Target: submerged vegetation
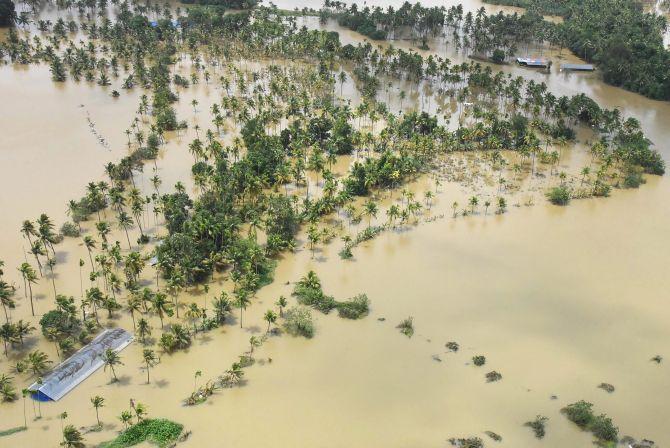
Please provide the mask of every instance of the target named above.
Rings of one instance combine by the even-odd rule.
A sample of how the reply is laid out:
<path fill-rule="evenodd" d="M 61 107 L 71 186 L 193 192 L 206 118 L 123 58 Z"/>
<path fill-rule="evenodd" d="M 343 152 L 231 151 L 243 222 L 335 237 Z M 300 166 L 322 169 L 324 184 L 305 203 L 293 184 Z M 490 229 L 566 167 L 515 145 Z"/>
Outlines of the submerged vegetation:
<path fill-rule="evenodd" d="M 593 405 L 583 400 L 569 405 L 562 410 L 569 420 L 576 424 L 581 428 L 592 432 L 595 437 L 600 441 L 607 442 L 616 442 L 618 439 L 618 429 L 607 415 L 603 414 L 599 415 L 594 415 L 592 409 Z"/>
<path fill-rule="evenodd" d="M 565 22 L 555 25 L 555 32 L 562 45 L 569 48 L 576 54 L 588 61 L 595 62 L 603 73 L 603 79 L 607 82 L 655 99 L 670 100 L 670 79 L 666 76 L 670 68 L 670 51 L 664 45 L 662 37 L 668 23 L 663 16 L 644 11 L 644 3 L 630 0 L 486 0 L 490 3 L 524 7 L 536 13 L 562 16 Z"/>
<path fill-rule="evenodd" d="M 144 442 L 152 442 L 161 448 L 165 448 L 174 444 L 179 438 L 183 430 L 183 425 L 166 419 L 145 419 L 125 430 L 115 439 L 109 442 L 103 443 L 100 447 L 109 448 L 124 448 L 134 446 Z"/>
<path fill-rule="evenodd" d="M 316 332 L 312 309 L 358 320 L 370 314 L 370 301 L 365 293 L 340 301 L 324 292 L 316 272 L 310 271 L 294 285 L 295 307 L 283 297 L 263 314 L 263 330 L 249 326 L 245 319 L 260 290 L 273 281 L 276 265 L 289 252 L 309 251 L 312 259 L 339 236 L 341 258 L 352 259 L 354 248 L 386 231 L 401 232 L 413 224 L 443 217 L 431 214 L 441 176 L 452 180 L 461 175 L 453 164 L 475 153 L 498 189 L 490 198 L 473 194 L 464 206 L 452 204 L 453 217 L 502 214 L 525 179 L 549 178 L 543 188 L 549 202 L 565 206 L 573 199 L 608 195 L 611 188 L 636 188 L 644 183 L 644 175 L 663 175 L 666 165 L 635 119 L 601 107 L 585 94 L 557 97 L 544 83 L 504 74 L 475 62 L 455 64 L 445 58 L 366 43 L 342 45 L 337 33 L 299 27 L 294 16 L 271 6 L 231 12 L 256 6 L 255 1 L 193 0 L 187 9 L 113 1 L 116 15 L 105 16 L 107 3 L 78 1 L 54 3 L 55 9 L 80 11 L 78 20 L 42 21 L 24 11 L 14 22 L 27 26 L 9 30 L 0 47 L 0 62 L 14 65 L 41 64 L 49 67 L 53 82 L 89 83 L 119 98 L 132 91 L 139 91 L 137 111 L 126 130 L 128 154 L 105 166 L 106 179 L 87 183 L 83 196 L 67 203 L 69 220 L 58 230 L 47 214 L 24 222 L 20 230 L 26 246 L 26 260 L 17 267 L 33 317 L 39 315 L 39 330 L 63 360 L 124 313 L 143 347 L 140 365 L 151 384 L 150 370 L 159 366 L 158 352 L 167 356 L 196 345 L 203 334 L 235 322 L 252 333 L 248 347 L 226 370 L 202 384 L 196 371 L 193 390 L 182 403 L 198 406 L 219 390 L 244 385 L 245 370 L 256 362 L 254 354 L 267 339 L 283 333 L 312 339 Z M 409 5 L 387 12 L 329 2 L 320 14 L 375 39 L 399 38 L 405 30 L 426 49 L 430 38 L 451 31 L 455 46 L 502 62 L 516 53 L 517 46 L 547 39 L 561 43 L 554 28 L 536 14 L 487 16 L 482 12 L 463 15 L 462 8 L 425 8 Z M 125 447 L 148 441 L 170 447 L 183 433 L 182 425 L 163 419 L 146 419 L 143 405 L 134 404 L 119 417 L 126 430 L 104 447 Z M 16 304 L 16 287 L 0 278 L 0 297 L 6 322 L 0 327 L 6 357 L 15 356 L 35 329 L 28 321 L 10 319 Z M 188 171 L 195 189 L 191 190 L 181 182 L 165 187 L 156 164 L 170 141 L 181 139 L 194 161 Z M 221 96 L 204 112 L 193 98 L 193 115 L 201 114 L 195 126 L 177 113 L 177 103 L 197 83 L 213 84 Z M 566 407 L 566 416 L 605 441 L 618 432 L 607 417 L 590 415 L 590 403 Z M 579 129 L 588 135 L 591 157 L 579 176 L 559 171 L 564 146 L 575 143 Z M 17 357 L 16 374 L 40 378 L 53 363 L 44 352 L 31 348 L 26 357 Z M 421 97 L 419 111 L 393 111 L 388 85 L 404 82 Z M 79 275 L 79 294 L 65 295 L 55 285 L 62 263 L 72 263 Z M 64 237 L 75 239 L 85 252 L 82 259 L 70 260 L 56 252 Z M 124 367 L 120 354 L 108 349 L 102 357 L 112 382 L 121 383 L 116 371 Z M 8 403 L 19 399 L 12 376 L 0 376 L 0 397 Z M 65 446 L 81 446 L 84 437 L 72 424 L 62 427 Z M 420 179 L 431 179 L 436 186 L 417 199 L 407 185 Z M 352 103 L 341 91 L 350 77 L 361 99 Z M 395 327 L 409 339 L 415 334 L 412 316 Z M 34 301 L 32 286 L 41 281 L 49 300 Z M 455 439 L 454 446 L 482 447 L 481 438 Z M 203 302 L 183 303 L 184 292 L 203 294 Z M 96 395 L 92 400 L 97 421 L 104 399 Z M 544 417 L 538 417 L 530 426 L 544 435 Z M 148 189 L 138 181 L 153 165 Z M 488 383 L 503 379 L 498 371 L 485 374 Z M 38 33 L 30 34 L 28 21 L 37 19 Z M 486 364 L 484 355 L 471 358 L 476 367 Z M 457 353 L 460 345 L 450 341 L 445 348 Z M 210 289 L 225 284 L 212 300 Z M 441 103 L 436 114 L 429 102 Z"/>
<path fill-rule="evenodd" d="M 360 294 L 350 299 L 341 302 L 336 300 L 331 296 L 325 295 L 322 289 L 321 282 L 314 271 L 311 271 L 297 283 L 293 293 L 300 304 L 312 307 L 326 314 L 332 310 L 337 309 L 340 317 L 351 319 L 358 319 L 363 317 L 369 313 L 369 300 L 365 294 Z"/>

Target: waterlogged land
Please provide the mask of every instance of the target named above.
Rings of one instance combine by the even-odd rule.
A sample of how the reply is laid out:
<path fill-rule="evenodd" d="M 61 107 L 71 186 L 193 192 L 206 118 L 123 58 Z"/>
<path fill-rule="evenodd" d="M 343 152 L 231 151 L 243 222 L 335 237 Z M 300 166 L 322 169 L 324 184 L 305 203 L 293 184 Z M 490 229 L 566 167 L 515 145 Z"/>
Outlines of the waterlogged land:
<path fill-rule="evenodd" d="M 543 193 L 563 181 L 579 189 L 584 166 L 591 166 L 592 132 L 578 127 L 578 143 L 554 148 L 562 153 L 558 163 L 540 163 L 503 150 L 506 165 L 501 171 L 485 151 L 439 157 L 430 172 L 393 189 L 373 190 L 378 217 L 363 214 L 365 197 L 354 202 L 360 222 L 341 211 L 316 226 L 336 233 L 329 245 L 318 241 L 310 251 L 308 224 L 296 235 L 296 251 L 278 255 L 273 283 L 259 289 L 241 317 L 239 308 L 233 308 L 222 327 L 194 334 L 190 348 L 166 354 L 153 344 L 161 363 L 152 368 L 150 385 L 142 368 L 142 343 L 135 343 L 121 353 L 123 364 L 115 367 L 120 381 L 111 383 L 111 373 L 100 370 L 59 402 L 37 406 L 27 401 L 28 430 L 0 439 L 20 446 L 61 440 L 60 412 L 68 412 L 65 422 L 81 428 L 89 445 L 113 439 L 124 426 L 117 418 L 132 400 L 146 404 L 150 416 L 175 420 L 193 432 L 182 446 L 261 446 L 271 441 L 280 446 L 448 446 L 448 438 L 480 436 L 488 446 L 588 446 L 594 438 L 560 415 L 560 408 L 582 399 L 593 403 L 595 412 L 609 414 L 623 435 L 652 439 L 661 447 L 670 443 L 663 428 L 670 411 L 663 397 L 669 387 L 666 362 L 650 362 L 651 357 L 669 353 L 664 274 L 668 250 L 664 233 L 670 223 L 667 201 L 670 185 L 665 177 L 647 176 L 641 189 L 613 189 L 610 198 L 575 200 L 566 208 L 549 205 Z M 0 105 L 3 122 L 16 119 L 16 142 L 1 147 L 2 157 L 13 158 L 18 168 L 2 179 L 7 212 L 2 219 L 2 242 L 5 278 L 17 285 L 18 306 L 11 317 L 36 323 L 15 267 L 29 256 L 18 230 L 23 220 L 46 212 L 59 224 L 67 219 L 67 200 L 82 196 L 87 181 L 107 181 L 102 166 L 129 154 L 124 131 L 134 119 L 142 89 L 120 90 L 118 79 L 107 88 L 70 80 L 54 86 L 47 66 L 9 67 L 1 67 L 2 91 L 22 96 L 20 103 Z M 256 363 L 245 370 L 241 387 L 219 390 L 203 404 L 187 408 L 182 404 L 194 389 L 224 373 L 249 347 L 250 336 L 263 337 L 269 324 L 263 318 L 282 294 L 293 307 L 295 283 L 314 269 L 326 293 L 341 301 L 364 292 L 372 302 L 369 316 L 359 320 L 340 319 L 335 311 L 326 315 L 313 311 L 316 333 L 312 339 L 271 334 L 254 352 Z M 215 79 L 206 84 L 202 79 L 187 89 L 175 88 L 181 98 L 174 105 L 178 119 L 187 121 L 189 129 L 167 134 L 157 158 L 133 176 L 143 194 L 152 194 L 151 176 L 159 175 L 163 195 L 180 180 L 193 198 L 202 193 L 190 174 L 194 158 L 187 146 L 213 126 L 210 106 L 221 101 L 225 90 Z M 543 82 L 557 95 L 586 93 L 605 108 L 617 107 L 640 120 L 643 130 L 667 159 L 668 106 L 601 84 L 596 77 L 546 75 L 505 66 L 502 70 Z M 89 255 L 80 238 L 67 238 L 56 246 L 55 289 L 80 299 L 80 258 L 87 264 Z M 388 222 L 386 211 L 394 204 L 403 209 L 409 200 L 405 188 L 423 208 L 403 222 L 399 219 L 373 240 L 354 247 L 352 262 L 339 257 L 345 243 L 340 238 Z M 393 86 L 377 94 L 395 112 L 422 108 L 434 114 L 443 98 L 429 98 L 407 83 L 389 79 Z M 215 274 L 208 287 L 190 286 L 179 292 L 178 302 L 206 307 L 211 317 L 213 298 L 234 288 L 229 271 Z M 29 351 L 39 349 L 57 361 L 56 348 L 38 332 L 15 346 L 1 365 L 5 374 Z M 33 287 L 37 315 L 53 308 L 52 278 L 44 277 Z M 23 425 L 23 402 L 1 404 L 7 428 Z M 352 162 L 367 156 L 365 149 L 338 158 L 330 169 L 341 182 Z M 134 328 L 130 313 L 99 311 L 102 325 Z M 152 238 L 166 235 L 163 216 L 141 215 L 143 230 Z M 348 79 L 333 90 L 356 105 L 362 103 L 348 67 Z M 544 439 L 537 439 L 524 423 L 540 415 L 548 417 Z M 120 241 L 126 255 L 126 234 L 116 226 L 114 212 L 105 210 L 102 218 L 114 223 L 108 241 Z M 324 174 L 306 172 L 313 197 L 323 196 Z M 264 70 L 273 60 L 257 63 L 241 60 L 232 64 L 248 74 Z M 227 118 L 220 140 L 229 146 L 239 131 L 233 118 Z M 411 339 L 401 334 L 395 325 L 412 315 L 415 329 Z M 104 396 L 99 431 L 90 398 Z M 325 28 L 340 31 L 343 44 L 363 39 L 330 23 Z M 156 273 L 147 265 L 138 282 L 153 288 Z M 31 375 L 11 373 L 18 391 L 32 382 Z M 186 55 L 175 71 L 188 78 L 194 67 Z M 149 313 L 154 344 L 161 334 L 159 316 Z M 307 187 L 291 183 L 277 193 L 306 194 Z M 93 216 L 82 228 L 100 243 Z M 455 129 L 462 108 L 455 103 L 449 128 Z M 498 197 L 505 197 L 507 213 L 496 214 Z M 500 372 L 503 380 L 487 383 L 485 373 Z M 445 54 L 437 40 L 425 54 Z M 135 250 L 140 233 L 136 225 L 129 231 Z M 474 367 L 471 357 L 484 354 L 486 365 Z M 596 387 L 605 381 L 617 389 L 611 394 Z M 484 432 L 500 433 L 503 441 L 493 442 Z M 363 117 L 360 129 L 372 130 L 372 121 Z M 209 70 L 235 78 L 227 67 Z M 447 341 L 460 344 L 457 353 L 445 347 Z M 117 295 L 122 305 L 129 294 L 124 290 Z M 110 98 L 113 88 L 121 91 L 120 99 Z M 156 244 L 152 240 L 141 252 L 148 253 Z M 166 317 L 166 328 L 179 320 Z M 465 124 L 477 121 L 465 113 Z"/>

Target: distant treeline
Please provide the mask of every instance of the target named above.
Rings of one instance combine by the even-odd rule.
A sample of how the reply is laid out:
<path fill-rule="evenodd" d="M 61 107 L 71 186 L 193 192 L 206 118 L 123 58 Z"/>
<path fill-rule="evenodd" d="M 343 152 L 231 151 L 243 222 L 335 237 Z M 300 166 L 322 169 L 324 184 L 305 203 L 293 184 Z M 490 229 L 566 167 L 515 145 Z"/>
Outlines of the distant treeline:
<path fill-rule="evenodd" d="M 412 39 L 421 39 L 423 48 L 427 48 L 427 38 L 443 34 L 458 49 L 481 55 L 495 56 L 497 62 L 514 55 L 521 47 L 536 43 L 547 42 L 560 48 L 567 48 L 588 61 L 596 63 L 607 83 L 656 99 L 670 100 L 670 51 L 664 47 L 663 37 L 666 27 L 665 18 L 643 11 L 641 4 L 635 0 L 485 0 L 490 3 L 524 7 L 529 11 L 525 14 L 486 14 L 483 8 L 475 13 L 464 12 L 462 5 L 449 7 L 424 7 L 419 3 L 411 4 L 406 2 L 399 8 L 359 7 L 334 0 L 326 0 L 321 13 L 322 19 L 333 17 L 339 24 L 376 40 L 397 39 L 400 33 L 409 33 Z M 542 20 L 541 14 L 563 16 L 563 23 L 552 23 Z"/>
<path fill-rule="evenodd" d="M 254 7 L 258 4 L 258 0 L 180 0 L 181 3 L 188 4 L 202 5 L 215 6 L 221 6 L 230 9 L 250 9 Z"/>
<path fill-rule="evenodd" d="M 591 62 L 596 63 L 601 71 L 606 82 L 644 95 L 654 99 L 670 100 L 670 51 L 664 47 L 663 37 L 667 24 L 665 18 L 651 13 L 645 13 L 640 2 L 633 0 L 484 0 L 489 3 L 523 7 L 543 14 L 558 15 L 564 17 L 564 23 L 556 26 L 562 29 L 568 47 L 576 54 Z"/>

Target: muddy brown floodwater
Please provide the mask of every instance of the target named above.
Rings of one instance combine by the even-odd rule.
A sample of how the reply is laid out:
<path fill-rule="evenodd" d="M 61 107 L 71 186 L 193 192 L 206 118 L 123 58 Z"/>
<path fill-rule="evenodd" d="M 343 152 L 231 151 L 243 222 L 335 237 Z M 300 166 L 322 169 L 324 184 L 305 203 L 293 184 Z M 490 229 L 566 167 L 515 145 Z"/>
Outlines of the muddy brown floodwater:
<path fill-rule="evenodd" d="M 355 249 L 355 261 L 343 262 L 338 256 L 339 242 L 325 247 L 314 259 L 306 248 L 280 259 L 274 282 L 260 291 L 245 316 L 246 328 L 230 325 L 197 337 L 189 351 L 163 356 L 148 386 L 139 367 L 142 345 L 134 344 L 122 352 L 119 383 L 109 384 L 109 374 L 99 370 L 59 402 L 41 404 L 42 419 L 33 421 L 33 404 L 28 402 L 28 431 L 0 438 L 1 447 L 56 446 L 60 440 L 59 412 L 68 411 L 68 424 L 92 426 L 96 416 L 88 398 L 100 394 L 106 401 L 100 412 L 104 430 L 84 435 L 91 444 L 112 438 L 122 427 L 117 417 L 131 398 L 147 404 L 150 416 L 172 418 L 193 432 L 184 447 L 310 447 L 445 447 L 449 437 L 480 436 L 489 447 L 589 447 L 593 438 L 560 415 L 560 408 L 581 398 L 594 403 L 595 411 L 609 414 L 623 435 L 652 439 L 660 446 L 670 446 L 669 366 L 649 362 L 657 353 L 670 359 L 670 308 L 667 304 L 670 257 L 670 179 L 651 177 L 639 190 L 614 191 L 609 199 L 579 200 L 562 209 L 538 200 L 536 207 L 512 207 L 508 214 L 451 218 L 450 204 L 464 194 L 458 184 L 441 185 L 431 214 L 446 216 L 405 231 L 388 232 Z M 65 202 L 82 194 L 86 181 L 103 179 L 103 164 L 126 155 L 124 130 L 130 125 L 140 91 L 114 99 L 107 90 L 81 83 L 52 84 L 47 67 L 17 68 L 3 65 L 0 69 L 0 168 L 0 258 L 6 262 L 7 278 L 22 286 L 15 268 L 24 259 L 22 241 L 18 231 L 21 220 L 47 212 L 58 224 L 66 219 Z M 365 291 L 373 304 L 370 317 L 354 322 L 315 313 L 317 333 L 313 340 L 273 336 L 259 349 L 257 364 L 247 370 L 244 387 L 221 391 L 203 405 L 187 408 L 180 403 L 193 389 L 194 371 L 203 370 L 203 380 L 221 374 L 247 347 L 250 334 L 264 332 L 263 314 L 281 294 L 290 296 L 291 284 L 312 268 L 317 272 L 327 293 L 342 299 Z M 670 106 L 605 85 L 594 75 L 540 73 L 506 65 L 501 69 L 545 82 L 554 94 L 585 92 L 605 107 L 619 107 L 625 115 L 635 115 L 666 160 L 670 159 Z M 194 132 L 172 138 L 156 162 L 165 190 L 180 179 L 193 189 L 188 172 L 192 160 L 186 148 Z M 57 289 L 77 297 L 80 290 L 77 260 L 88 256 L 77 240 L 67 239 L 58 246 Z M 189 101 L 196 96 L 203 112 L 221 95 L 215 86 L 202 84 L 181 96 L 177 116 L 197 122 Z M 22 400 L 0 406 L 0 430 L 24 424 Z M 193 289 L 181 294 L 181 303 L 208 301 L 229 283 L 218 277 L 209 294 Z M 523 424 L 539 414 L 549 417 L 546 437 L 539 442 Z M 51 285 L 42 279 L 36 289 L 38 315 L 51 307 Z M 413 316 L 417 333 L 410 339 L 400 334 L 394 325 L 408 316 Z M 39 348 L 56 360 L 54 346 L 35 336 L 26 345 Z M 15 318 L 32 319 L 21 287 Z M 360 41 L 362 37 L 328 23 L 346 41 Z M 493 369 L 504 375 L 501 382 L 487 384 L 483 374 Z M 15 353 L 0 362 L 0 372 L 7 372 L 19 357 Z M 148 190 L 153 163 L 136 180 Z M 474 354 L 486 355 L 486 367 L 475 367 L 468 363 Z M 111 323 L 132 330 L 130 318 L 125 314 Z M 489 429 L 503 436 L 501 443 L 489 441 L 483 433 Z M 456 353 L 445 353 L 445 342 L 456 341 L 462 348 Z M 315 5 L 280 1 L 278 7 L 290 8 Z M 605 381 L 617 389 L 610 395 L 596 386 Z M 92 132 L 87 115 L 107 144 L 103 146 Z M 20 390 L 32 381 L 20 374 L 15 382 Z M 412 187 L 421 193 L 425 180 Z M 445 54 L 437 42 L 433 50 Z"/>

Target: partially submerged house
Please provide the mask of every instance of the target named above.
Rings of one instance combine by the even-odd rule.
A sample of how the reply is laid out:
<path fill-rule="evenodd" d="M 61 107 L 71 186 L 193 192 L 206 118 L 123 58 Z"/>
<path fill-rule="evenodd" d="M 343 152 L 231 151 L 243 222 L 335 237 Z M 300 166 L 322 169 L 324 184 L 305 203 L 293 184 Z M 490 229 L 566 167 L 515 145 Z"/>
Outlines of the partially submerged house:
<path fill-rule="evenodd" d="M 594 71 L 595 69 L 594 65 L 590 64 L 577 64 L 567 63 L 565 64 L 561 64 L 560 69 L 560 71 Z"/>
<path fill-rule="evenodd" d="M 550 66 L 550 61 L 545 58 L 522 58 L 518 57 L 516 60 L 517 64 L 523 66 L 541 68 L 545 68 Z"/>
<path fill-rule="evenodd" d="M 39 382 L 33 383 L 29 388 L 34 398 L 41 401 L 57 401 L 79 384 L 103 365 L 102 355 L 108 348 L 117 352 L 120 351 L 131 343 L 133 336 L 123 329 L 119 328 L 104 330 L 92 341 L 56 367 Z"/>

